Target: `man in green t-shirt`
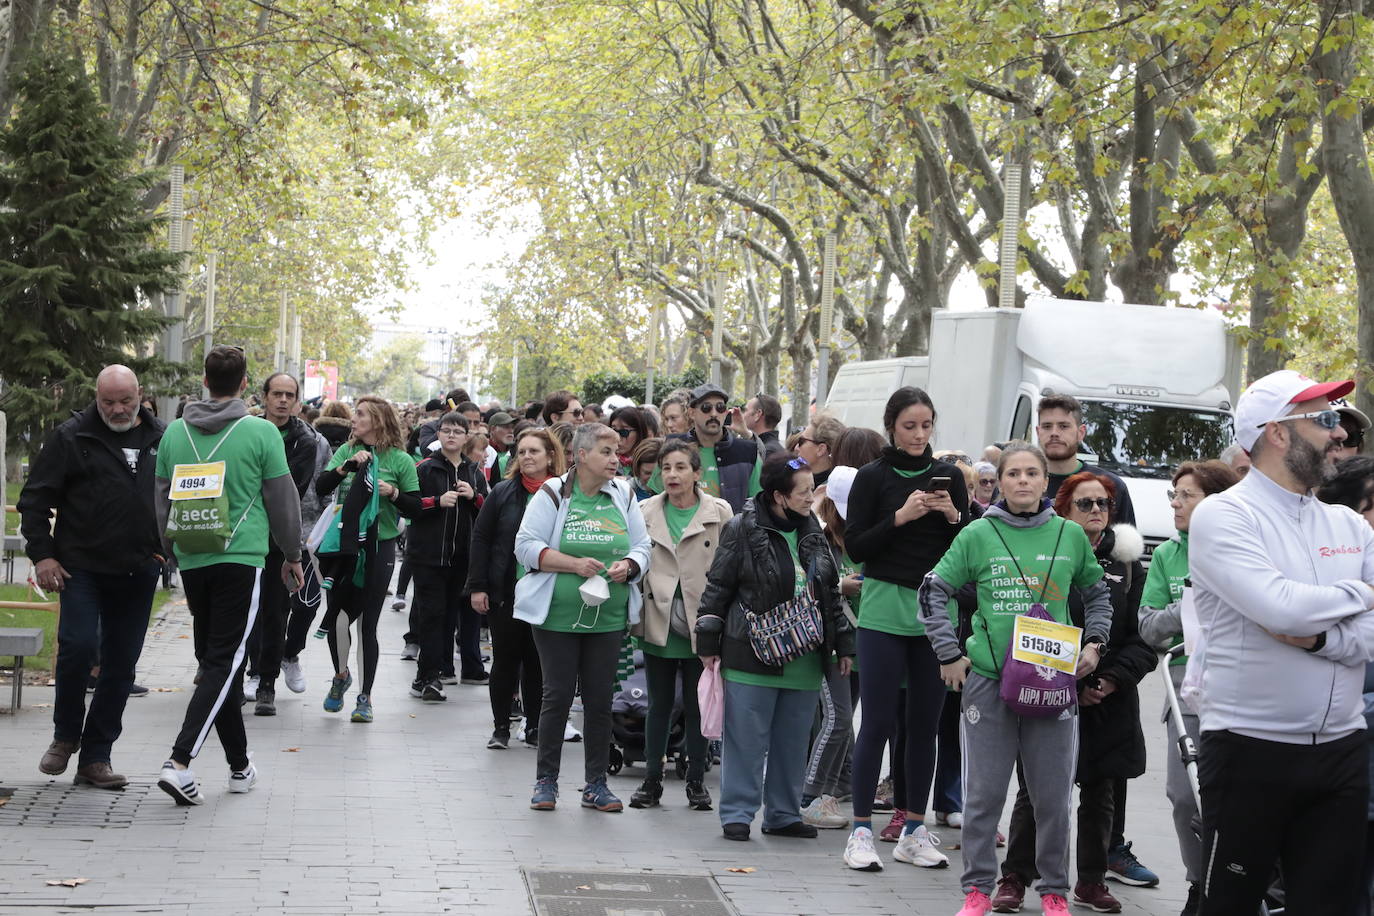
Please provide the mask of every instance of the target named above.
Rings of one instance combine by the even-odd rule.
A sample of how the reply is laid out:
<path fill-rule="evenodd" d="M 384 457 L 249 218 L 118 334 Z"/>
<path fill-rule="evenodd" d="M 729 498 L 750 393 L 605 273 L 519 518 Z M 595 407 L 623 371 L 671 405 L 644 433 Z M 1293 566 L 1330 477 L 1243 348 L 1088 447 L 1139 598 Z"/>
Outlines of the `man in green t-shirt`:
<path fill-rule="evenodd" d="M 269 535 L 285 556 L 279 573 L 293 591 L 304 582 L 300 560 L 300 500 L 288 466 L 281 434 L 270 421 L 250 416 L 240 396 L 246 385 L 246 360 L 241 348 L 220 345 L 206 357 L 204 382 L 211 398 L 187 404 L 183 419 L 172 422 L 161 443 L 156 472 L 158 522 L 176 555 L 193 624 L 196 656 L 202 671 L 169 758 L 164 764 L 157 784 L 180 805 L 202 804 L 203 797 L 188 765 L 200 751 L 213 723 L 230 765 L 230 792 L 248 792 L 258 776 L 248 757 L 247 740 L 240 711 L 247 638 L 257 615 Z M 195 524 L 208 516 L 222 526 L 213 530 L 193 529 Z"/>

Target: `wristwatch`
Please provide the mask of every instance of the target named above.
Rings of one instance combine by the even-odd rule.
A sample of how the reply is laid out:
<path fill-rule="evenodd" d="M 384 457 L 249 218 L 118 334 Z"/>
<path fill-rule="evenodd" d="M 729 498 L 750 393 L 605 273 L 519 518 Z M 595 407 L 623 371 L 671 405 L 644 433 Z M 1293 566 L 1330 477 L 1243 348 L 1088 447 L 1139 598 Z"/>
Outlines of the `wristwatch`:
<path fill-rule="evenodd" d="M 1320 651 L 1325 647 L 1327 640 L 1326 630 L 1317 635 L 1314 645 L 1309 648 L 1305 649 L 1306 652 L 1314 654 Z"/>

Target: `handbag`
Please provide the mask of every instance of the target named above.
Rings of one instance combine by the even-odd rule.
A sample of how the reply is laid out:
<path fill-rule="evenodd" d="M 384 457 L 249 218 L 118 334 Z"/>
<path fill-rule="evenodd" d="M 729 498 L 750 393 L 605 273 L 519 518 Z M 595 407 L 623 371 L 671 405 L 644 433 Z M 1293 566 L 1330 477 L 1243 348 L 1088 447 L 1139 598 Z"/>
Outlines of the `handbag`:
<path fill-rule="evenodd" d="M 1077 703 L 1077 680 L 1073 674 L 1012 658 L 1010 645 L 1004 656 L 1004 663 L 998 670 L 1000 699 L 1016 714 L 1032 718 L 1056 717 Z M 1055 557 L 1067 522 L 1061 521 L 1061 526 L 1039 596 L 1024 616 L 1053 621 L 1043 602 L 1049 584 Z M 995 524 L 990 522 L 1016 567 L 1022 583 L 1035 599 L 1034 593 L 1015 556 Z M 984 629 L 992 649 L 990 636 L 984 619 Z M 996 667 L 995 650 L 993 656 Z"/>
<path fill-rule="evenodd" d="M 819 602 L 810 583 L 799 594 L 767 611 L 757 612 L 744 608 L 748 626 L 750 643 L 756 658 L 766 666 L 777 667 L 797 659 L 820 647 L 824 641 L 824 631 Z"/>

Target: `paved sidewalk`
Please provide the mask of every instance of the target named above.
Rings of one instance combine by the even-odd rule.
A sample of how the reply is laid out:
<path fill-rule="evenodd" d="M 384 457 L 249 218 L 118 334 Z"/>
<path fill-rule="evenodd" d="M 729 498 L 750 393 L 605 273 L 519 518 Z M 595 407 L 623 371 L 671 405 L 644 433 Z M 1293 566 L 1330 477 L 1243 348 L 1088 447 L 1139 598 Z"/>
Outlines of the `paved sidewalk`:
<path fill-rule="evenodd" d="M 559 810 L 542 814 L 527 809 L 535 752 L 520 745 L 502 753 L 486 750 L 490 712 L 485 687 L 453 686 L 446 704 L 424 705 L 406 695 L 414 664 L 398 660 L 406 615 L 384 610 L 374 724 L 351 724 L 346 713 L 329 715 L 321 707 L 330 674 L 327 648 L 312 638 L 303 659 L 310 682 L 305 695 L 290 694 L 279 680 L 276 718 L 245 717 L 261 781 L 250 795 L 227 795 L 227 767 L 214 737 L 193 766 L 208 798 L 204 806 L 179 809 L 154 785 L 186 706 L 194 668 L 189 615 L 177 594 L 149 634 L 138 678 L 154 690 L 147 698 L 130 701 L 113 763 L 134 781 L 123 794 L 71 787 L 71 773 L 53 779 L 38 773 L 37 762 L 51 736 L 51 689 L 29 688 L 18 716 L 0 715 L 0 784 L 16 790 L 0 814 L 0 913 L 69 913 L 98 906 L 102 912 L 188 914 L 533 913 L 525 871 L 533 868 L 712 876 L 739 914 L 952 914 L 960 907 L 958 851 L 945 870 L 919 870 L 891 860 L 891 844 L 880 844 L 887 870 L 876 874 L 851 872 L 839 859 L 847 831 L 824 831 L 817 841 L 764 838 L 738 843 L 723 840 L 716 814 L 688 811 L 680 782 L 669 779 L 662 809 L 607 815 L 579 808 L 575 782 L 566 780 Z M 1131 914 L 1176 915 L 1186 893 L 1163 788 L 1164 738 L 1158 719 L 1161 691 L 1152 675 L 1143 698 L 1151 771 L 1131 784 L 1128 834 L 1142 860 L 1162 874 L 1160 889 L 1111 887 Z M 643 775 L 637 766 L 612 779 L 612 787 L 625 800 Z M 565 776 L 580 774 L 581 744 L 565 746 Z M 601 913 L 606 908 L 581 901 L 561 913 Z M 89 879 L 74 889 L 45 882 L 69 877 Z M 944 830 L 945 846 L 957 841 L 958 831 Z M 646 912 L 627 899 L 624 911 Z M 707 783 L 717 796 L 716 770 Z"/>

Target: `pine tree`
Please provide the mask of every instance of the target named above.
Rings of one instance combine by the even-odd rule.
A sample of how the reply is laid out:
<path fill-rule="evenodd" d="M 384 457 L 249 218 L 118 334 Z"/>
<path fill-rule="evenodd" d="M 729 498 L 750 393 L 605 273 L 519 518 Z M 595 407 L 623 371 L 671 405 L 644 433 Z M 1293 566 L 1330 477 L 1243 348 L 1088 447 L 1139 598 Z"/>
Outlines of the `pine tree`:
<path fill-rule="evenodd" d="M 94 378 L 105 364 L 120 362 L 132 366 L 147 386 L 152 377 L 168 375 L 169 365 L 154 358 L 137 357 L 169 322 L 158 310 L 148 307 L 148 297 L 177 287 L 179 257 L 158 244 L 159 221 L 146 214 L 140 200 L 157 175 L 134 167 L 132 144 L 120 137 L 95 95 L 79 61 L 57 49 L 34 49 L 15 88 L 16 112 L 0 135 L 0 385 L 0 408 L 8 412 L 10 437 L 34 452 L 46 432 L 92 399 Z"/>

